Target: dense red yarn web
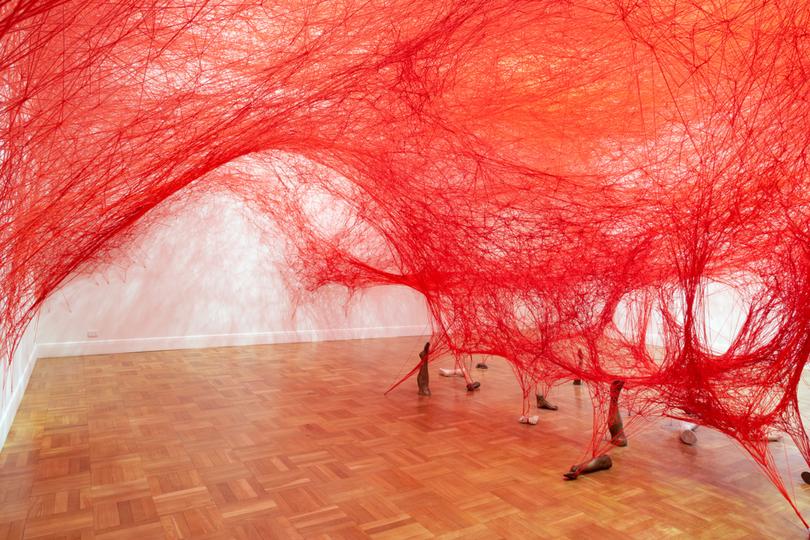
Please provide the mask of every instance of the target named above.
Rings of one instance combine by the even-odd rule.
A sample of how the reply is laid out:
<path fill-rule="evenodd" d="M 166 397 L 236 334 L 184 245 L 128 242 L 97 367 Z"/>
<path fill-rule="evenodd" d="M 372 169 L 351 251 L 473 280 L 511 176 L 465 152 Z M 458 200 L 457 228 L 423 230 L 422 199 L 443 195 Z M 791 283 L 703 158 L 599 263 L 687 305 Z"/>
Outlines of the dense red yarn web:
<path fill-rule="evenodd" d="M 627 430 L 644 417 L 669 416 L 707 425 L 739 441 L 790 502 L 765 440 L 769 430 L 783 431 L 809 459 L 810 445 L 800 419 L 796 391 L 810 348 L 810 174 L 810 43 L 807 1 L 595 1 L 519 0 L 165 1 L 25 0 L 0 4 L 0 51 L 2 155 L 0 214 L 0 341 L 7 362 L 39 306 L 69 277 L 115 259 L 164 201 L 212 191 L 230 192 L 275 223 L 287 243 L 290 265 L 304 290 L 338 283 L 353 291 L 380 284 L 403 284 L 425 295 L 433 321 L 433 355 L 489 354 L 511 362 L 525 393 L 582 377 L 592 392 L 595 416 L 591 454 L 605 451 L 610 381 L 625 380 L 620 406 L 631 411 Z M 742 322 L 729 347 L 713 348 L 708 336 L 707 289 L 722 283 L 744 299 Z M 661 346 L 648 345 L 653 323 L 660 326 Z"/>

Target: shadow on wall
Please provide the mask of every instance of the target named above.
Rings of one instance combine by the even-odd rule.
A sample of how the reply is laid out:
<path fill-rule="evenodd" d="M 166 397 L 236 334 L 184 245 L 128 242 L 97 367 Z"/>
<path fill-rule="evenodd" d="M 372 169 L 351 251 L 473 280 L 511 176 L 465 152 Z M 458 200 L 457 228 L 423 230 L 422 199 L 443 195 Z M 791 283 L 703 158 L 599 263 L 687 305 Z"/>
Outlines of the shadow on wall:
<path fill-rule="evenodd" d="M 266 238 L 246 216 L 241 200 L 213 193 L 174 212 L 166 212 L 122 253 L 129 261 L 106 266 L 86 275 L 78 275 L 48 299 L 41 312 L 38 336 L 39 343 L 58 343 L 100 340 L 137 340 L 142 338 L 316 331 L 328 329 L 391 328 L 391 335 L 423 333 L 429 330 L 427 309 L 422 295 L 403 287 L 378 287 L 357 295 L 348 306 L 349 294 L 341 287 L 326 287 L 306 303 L 296 307 L 280 271 L 284 264 L 283 245 L 280 241 L 269 245 L 261 239 Z"/>

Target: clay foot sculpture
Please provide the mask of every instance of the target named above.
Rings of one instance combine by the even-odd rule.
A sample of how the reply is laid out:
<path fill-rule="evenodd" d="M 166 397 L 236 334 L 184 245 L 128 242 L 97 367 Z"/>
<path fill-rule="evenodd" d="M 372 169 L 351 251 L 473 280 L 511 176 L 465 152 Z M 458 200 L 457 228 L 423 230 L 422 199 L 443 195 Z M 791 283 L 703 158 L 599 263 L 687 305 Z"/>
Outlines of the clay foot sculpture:
<path fill-rule="evenodd" d="M 476 364 L 476 368 L 479 369 L 485 370 L 488 369 L 488 365 L 485 363 L 481 362 Z"/>
<path fill-rule="evenodd" d="M 542 409 L 554 411 L 558 410 L 558 406 L 554 405 L 547 401 L 543 395 L 537 393 L 536 397 L 537 403 L 537 409 Z"/>
<path fill-rule="evenodd" d="M 467 384 L 466 387 L 468 392 L 472 392 L 480 388 L 481 384 L 477 381 L 473 381 L 473 382 Z"/>
<path fill-rule="evenodd" d="M 587 474 L 612 468 L 612 460 L 610 456 L 606 454 L 598 456 L 585 463 L 572 466 L 568 472 L 564 473 L 564 477 L 569 480 L 576 480 L 580 474 Z"/>
<path fill-rule="evenodd" d="M 610 403 L 608 416 L 609 418 L 609 429 L 611 436 L 611 442 L 616 446 L 625 448 L 628 444 L 626 436 L 623 430 L 623 421 L 618 406 L 618 401 L 620 393 L 624 385 L 624 381 L 620 380 L 615 380 L 611 383 L 610 392 Z"/>
<path fill-rule="evenodd" d="M 431 392 L 429 388 L 429 380 L 428 363 L 430 348 L 430 344 L 428 341 L 419 355 L 420 360 L 421 358 L 421 365 L 417 377 L 418 391 L 419 395 L 430 396 Z"/>
<path fill-rule="evenodd" d="M 621 428 L 614 433 L 614 429 L 611 429 L 611 443 L 618 447 L 628 447 L 628 441 L 625 434 Z"/>

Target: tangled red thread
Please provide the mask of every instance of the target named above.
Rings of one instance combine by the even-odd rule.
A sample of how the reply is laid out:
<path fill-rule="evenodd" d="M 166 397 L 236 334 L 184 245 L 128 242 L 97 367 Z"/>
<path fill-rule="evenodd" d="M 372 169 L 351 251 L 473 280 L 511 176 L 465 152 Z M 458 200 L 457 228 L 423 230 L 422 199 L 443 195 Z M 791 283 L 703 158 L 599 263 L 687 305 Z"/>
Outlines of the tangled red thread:
<path fill-rule="evenodd" d="M 0 4 L 0 131 L 0 346 L 8 363 L 23 332 L 46 298 L 70 277 L 114 260 L 165 202 L 214 191 L 228 192 L 274 223 L 287 244 L 290 266 L 304 290 L 335 283 L 354 290 L 385 284 L 405 285 L 424 295 L 432 317 L 434 353 L 499 355 L 512 364 L 525 391 L 577 378 L 588 382 L 597 415 L 590 450 L 599 453 L 607 425 L 611 381 L 624 380 L 622 401 L 639 418 L 662 415 L 707 425 L 739 441 L 790 502 L 766 444 L 769 431 L 784 431 L 810 459 L 810 444 L 800 418 L 796 392 L 810 348 L 810 179 L 807 154 L 810 137 L 810 9 L 804 0 L 765 2 L 641 0 L 372 0 L 182 1 L 13 0 Z M 719 287 L 735 299 L 739 320 L 722 345 L 713 338 L 711 296 Z"/>

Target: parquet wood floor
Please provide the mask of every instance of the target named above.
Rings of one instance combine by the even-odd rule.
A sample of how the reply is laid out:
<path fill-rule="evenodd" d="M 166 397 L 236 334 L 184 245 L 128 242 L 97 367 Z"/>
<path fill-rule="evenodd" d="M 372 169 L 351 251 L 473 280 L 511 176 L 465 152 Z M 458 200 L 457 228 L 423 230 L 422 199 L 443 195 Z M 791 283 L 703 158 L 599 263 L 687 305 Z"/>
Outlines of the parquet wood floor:
<path fill-rule="evenodd" d="M 341 538 L 574 538 L 805 538 L 807 534 L 787 504 L 741 449 L 721 435 L 701 428 L 697 447 L 680 445 L 674 422 L 655 422 L 614 454 L 614 469 L 564 483 L 560 474 L 579 458 L 590 435 L 590 398 L 584 388 L 565 385 L 551 394 L 560 411 L 542 411 L 538 426 L 519 425 L 520 394 L 508 364 L 494 359 L 488 372 L 475 371 L 482 390 L 468 394 L 462 378 L 440 378 L 437 367 L 453 365 L 448 359 L 431 365 L 431 397 L 417 397 L 415 379 L 384 397 L 381 392 L 414 361 L 423 341 L 415 338 L 158 352 L 39 360 L 0 460 L 0 538 L 162 539 Z M 792 477 L 797 504 L 810 517 L 810 488 L 797 478 L 803 462 L 790 443 L 774 443 L 774 451 Z M 810 404 L 803 384 L 803 406 Z"/>

